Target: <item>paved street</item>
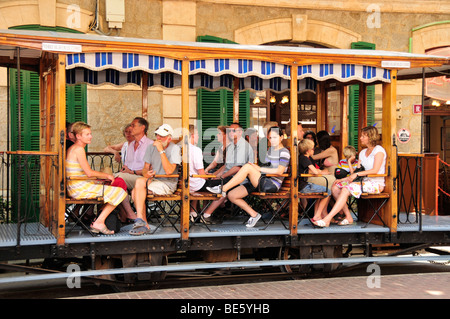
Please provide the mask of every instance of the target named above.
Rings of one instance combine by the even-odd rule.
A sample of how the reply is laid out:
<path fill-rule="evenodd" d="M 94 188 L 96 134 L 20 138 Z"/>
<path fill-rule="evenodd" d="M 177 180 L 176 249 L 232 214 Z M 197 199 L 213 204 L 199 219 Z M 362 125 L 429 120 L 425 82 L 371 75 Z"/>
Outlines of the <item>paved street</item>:
<path fill-rule="evenodd" d="M 365 276 L 295 280 L 227 285 L 221 286 L 209 286 L 155 290 L 90 296 L 85 298 L 104 299 L 223 299 L 240 299 L 244 300 L 253 299 L 412 299 L 450 299 L 450 273 L 434 273 L 376 276 L 374 272 Z"/>

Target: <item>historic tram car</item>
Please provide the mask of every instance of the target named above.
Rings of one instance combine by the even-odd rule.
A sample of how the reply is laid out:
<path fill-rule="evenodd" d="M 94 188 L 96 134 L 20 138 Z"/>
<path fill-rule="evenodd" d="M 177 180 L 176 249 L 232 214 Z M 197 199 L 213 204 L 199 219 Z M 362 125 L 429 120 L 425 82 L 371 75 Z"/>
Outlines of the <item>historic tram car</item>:
<path fill-rule="evenodd" d="M 223 44 L 166 42 L 155 40 L 117 38 L 50 32 L 35 32 L 4 30 L 0 32 L 0 65 L 12 69 L 33 70 L 39 74 L 39 117 L 40 121 L 39 150 L 6 150 L 2 154 L 2 177 L 3 199 L 13 201 L 14 220 L 0 225 L 0 262 L 39 258 L 49 260 L 83 258 L 94 272 L 84 271 L 83 275 L 124 274 L 125 280 L 132 280 L 131 273 L 137 273 L 139 278 L 157 280 L 163 278 L 166 271 L 237 267 L 280 266 L 289 271 L 296 269 L 304 270 L 313 264 L 333 265 L 357 260 L 343 257 L 343 251 L 353 245 L 364 247 L 365 257 L 357 262 L 374 260 L 370 248 L 374 245 L 395 244 L 413 251 L 415 247 L 449 243 L 450 220 L 444 216 L 429 216 L 422 213 L 422 176 L 423 154 L 398 154 L 396 148 L 396 84 L 402 78 L 425 78 L 437 70 L 449 70 L 449 58 L 384 51 L 321 49 Z M 157 203 L 156 218 L 170 220 L 150 234 L 137 237 L 129 235 L 127 225 L 114 235 L 92 236 L 82 224 L 79 211 L 72 210 L 74 206 L 92 207 L 102 204 L 102 198 L 83 202 L 70 199 L 66 193 L 65 152 L 66 86 L 77 83 L 95 85 L 110 83 L 118 85 L 132 83 L 142 87 L 142 114 L 145 118 L 149 112 L 147 99 L 148 89 L 153 86 L 181 87 L 181 143 L 184 155 L 177 192 L 170 196 L 148 196 L 149 213 Z M 290 112 L 288 148 L 291 154 L 290 170 L 285 179 L 286 186 L 272 196 L 262 193 L 252 194 L 276 212 L 272 222 L 249 230 L 240 222 L 215 225 L 193 224 L 189 218 L 191 200 L 212 201 L 219 197 L 210 194 L 197 197 L 189 192 L 189 172 L 186 142 L 189 123 L 189 91 L 201 88 L 232 90 L 234 97 L 234 118 L 238 120 L 240 90 L 271 90 L 275 92 L 289 91 Z M 382 145 L 387 152 L 386 188 L 378 195 L 364 194 L 357 206 L 357 224 L 347 227 L 314 228 L 308 216 L 298 203 L 305 195 L 298 192 L 297 144 L 298 92 L 305 89 L 315 90 L 317 97 L 317 130 L 327 129 L 327 91 L 332 87 L 338 87 L 341 135 L 337 143 L 344 147 L 348 142 L 347 85 L 359 85 L 359 128 L 366 126 L 366 102 L 367 86 L 375 84 L 382 86 Z M 197 262 L 171 264 L 169 257 L 176 254 L 194 257 Z M 28 212 L 38 207 L 38 219 L 32 222 L 26 219 Z M 39 204 L 31 208 L 26 204 L 30 198 Z M 12 176 L 26 183 L 10 184 Z M 39 173 L 36 177 L 29 169 L 39 166 Z M 320 199 L 324 194 L 315 194 L 305 199 Z M 19 126 L 22 118 L 31 115 L 19 111 Z M 6 215 L 11 213 L 9 205 L 2 205 Z M 40 275 L 49 278 L 67 273 Z M 412 201 L 414 205 L 405 204 L 405 195 Z M 279 218 L 282 209 L 288 218 Z M 408 173 L 401 172 L 402 165 L 408 169 Z M 20 88 L 16 98 L 20 106 Z"/>

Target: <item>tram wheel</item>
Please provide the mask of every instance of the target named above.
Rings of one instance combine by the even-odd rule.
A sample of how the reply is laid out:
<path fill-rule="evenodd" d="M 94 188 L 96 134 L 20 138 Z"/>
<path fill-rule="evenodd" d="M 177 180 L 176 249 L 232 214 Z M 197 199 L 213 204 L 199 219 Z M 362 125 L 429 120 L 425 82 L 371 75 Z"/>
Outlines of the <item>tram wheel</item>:
<path fill-rule="evenodd" d="M 282 247 L 280 248 L 279 257 L 280 260 L 300 259 L 338 258 L 342 257 L 342 245 L 316 245 L 318 246 Z M 296 265 L 284 265 L 280 266 L 282 272 L 291 273 L 296 273 L 305 274 L 309 273 L 313 270 L 325 272 L 331 272 L 339 268 L 342 264 L 338 263 L 326 263 L 328 264 Z"/>
<path fill-rule="evenodd" d="M 139 267 L 159 266 L 168 264 L 168 259 L 167 254 L 163 253 L 138 253 L 136 254 L 132 254 L 122 255 L 122 264 L 124 268 Z M 162 271 L 160 272 L 146 272 L 138 273 L 124 274 L 124 281 L 129 283 L 133 283 L 137 281 L 148 281 L 155 282 L 164 280 L 166 277 L 166 272 Z"/>
<path fill-rule="evenodd" d="M 311 250 L 311 246 L 291 247 L 286 246 L 284 247 L 280 247 L 279 256 L 279 260 L 302 259 L 306 259 L 310 258 Z M 282 272 L 289 273 L 307 273 L 311 272 L 310 265 L 281 265 L 280 268 Z"/>

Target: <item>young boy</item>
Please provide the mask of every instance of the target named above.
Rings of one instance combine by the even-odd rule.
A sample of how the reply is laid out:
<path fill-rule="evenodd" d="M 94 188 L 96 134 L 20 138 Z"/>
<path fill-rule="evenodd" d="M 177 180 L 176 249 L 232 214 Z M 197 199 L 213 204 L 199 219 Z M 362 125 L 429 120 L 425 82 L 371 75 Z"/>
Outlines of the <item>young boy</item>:
<path fill-rule="evenodd" d="M 322 219 L 327 213 L 327 207 L 330 199 L 331 191 L 324 186 L 322 186 L 307 182 L 307 178 L 299 178 L 299 192 L 304 193 L 320 193 L 327 192 L 329 196 L 316 202 L 314 212 L 313 223 L 317 220 Z M 310 157 L 310 156 L 314 154 L 314 142 L 308 139 L 304 139 L 299 142 L 299 146 L 298 146 L 300 155 L 299 158 L 299 169 L 298 174 L 331 174 L 326 170 L 320 170 L 315 167 Z"/>
<path fill-rule="evenodd" d="M 345 158 L 345 159 L 340 160 L 338 166 L 335 170 L 335 175 L 336 179 L 341 179 L 347 177 L 348 175 L 361 170 L 364 170 L 364 168 L 361 169 L 360 161 L 356 159 L 356 154 L 357 154 L 356 150 L 353 146 L 349 145 L 343 149 L 343 154 Z"/>

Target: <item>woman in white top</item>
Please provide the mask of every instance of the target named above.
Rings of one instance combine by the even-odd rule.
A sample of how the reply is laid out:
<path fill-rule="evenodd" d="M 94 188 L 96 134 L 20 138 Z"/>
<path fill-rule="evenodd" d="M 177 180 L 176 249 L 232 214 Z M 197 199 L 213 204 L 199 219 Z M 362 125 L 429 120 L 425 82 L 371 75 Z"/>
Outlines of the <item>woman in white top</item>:
<path fill-rule="evenodd" d="M 360 152 L 359 158 L 366 171 L 354 173 L 345 178 L 336 180 L 332 187 L 332 194 L 336 202 L 329 214 L 322 219 L 316 222 L 316 225 L 320 227 L 328 227 L 333 217 L 342 210 L 345 214 L 345 219 L 341 221 L 338 225 L 348 225 L 353 223 L 353 219 L 347 205 L 347 199 L 351 196 L 359 198 L 362 192 L 371 193 L 380 193 L 384 190 L 385 182 L 384 177 L 366 177 L 363 182 L 353 182 L 357 177 L 378 174 L 384 174 L 386 170 L 386 152 L 383 147 L 376 144 L 380 137 L 377 128 L 370 126 L 362 129 L 360 140 L 362 144 L 368 146 Z"/>

